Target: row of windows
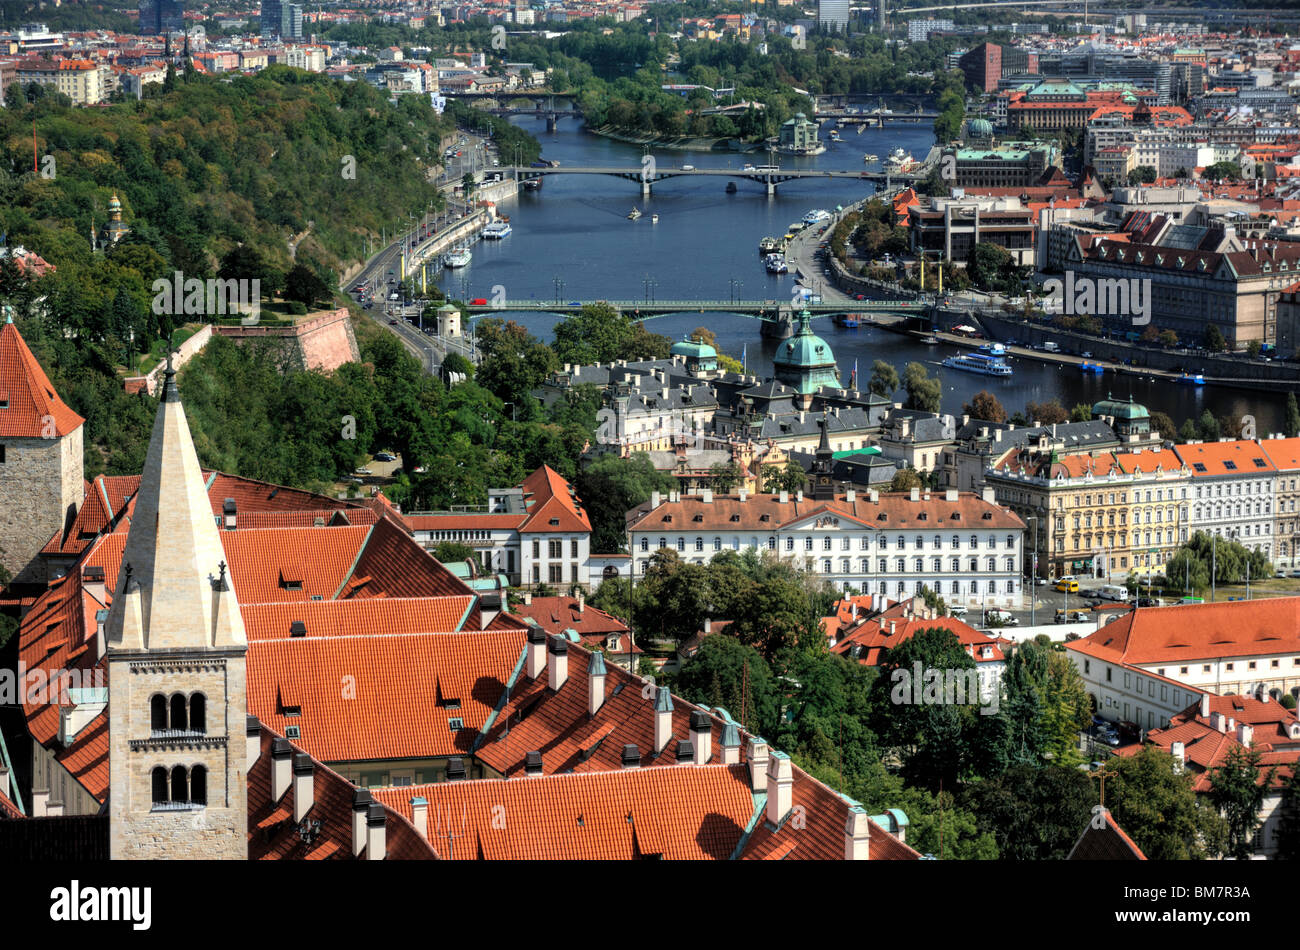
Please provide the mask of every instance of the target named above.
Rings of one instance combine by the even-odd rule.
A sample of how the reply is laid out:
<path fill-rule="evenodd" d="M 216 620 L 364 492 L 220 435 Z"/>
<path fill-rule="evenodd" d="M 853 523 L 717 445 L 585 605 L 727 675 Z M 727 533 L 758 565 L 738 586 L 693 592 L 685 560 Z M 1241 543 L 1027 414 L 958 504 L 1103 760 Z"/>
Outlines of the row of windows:
<path fill-rule="evenodd" d="M 169 771 L 164 766 L 157 766 L 152 771 L 152 800 L 155 808 L 168 805 L 179 806 L 202 806 L 207 804 L 207 769 L 201 765 L 196 765 L 190 769 L 177 765 Z"/>
<path fill-rule="evenodd" d="M 206 700 L 204 694 L 196 693 L 188 698 L 180 693 L 175 693 L 169 699 L 161 694 L 155 694 L 150 700 L 151 716 L 151 730 L 155 733 L 170 731 L 178 731 L 202 734 L 206 733 Z"/>
<path fill-rule="evenodd" d="M 563 558 L 564 539 L 552 539 L 547 542 L 548 557 L 552 559 Z M 580 540 L 571 538 L 570 545 L 570 557 L 576 558 L 580 557 Z M 541 541 L 535 539 L 532 543 L 532 559 L 541 560 Z"/>
<path fill-rule="evenodd" d="M 922 586 L 928 587 L 940 595 L 947 594 L 955 596 L 966 594 L 977 596 L 983 593 L 992 594 L 998 593 L 998 581 L 993 580 L 983 581 L 949 581 L 946 591 L 943 582 L 924 583 L 919 581 L 912 582 L 899 580 L 894 582 L 894 591 L 900 594 L 911 593 L 920 594 Z M 886 595 L 890 593 L 890 581 L 881 580 L 877 582 L 867 581 L 861 585 L 862 592 L 867 594 L 878 592 Z M 1015 582 L 1005 581 L 1005 593 L 1012 594 L 1016 593 Z"/>
<path fill-rule="evenodd" d="M 868 574 L 873 572 L 871 558 L 862 558 L 857 561 L 858 573 Z M 885 574 L 890 572 L 888 558 L 879 558 L 876 563 L 875 573 Z M 894 573 L 908 573 L 907 558 L 896 558 L 894 564 Z M 839 573 L 847 574 L 852 572 L 852 559 L 842 557 L 839 561 Z M 949 559 L 948 572 L 957 574 L 963 570 L 960 557 Z M 943 573 L 943 558 L 934 557 L 930 563 L 930 573 Z M 916 573 L 926 573 L 925 560 L 919 557 L 912 560 L 912 571 Z M 985 571 L 997 573 L 997 559 L 989 556 L 985 563 Z M 1003 570 L 1007 572 L 1016 571 L 1015 559 L 1007 556 L 1004 560 Z M 822 573 L 832 573 L 833 558 L 824 558 L 822 562 Z M 979 559 L 970 557 L 967 569 L 972 572 L 980 571 Z"/>
<path fill-rule="evenodd" d="M 852 549 L 852 536 L 841 535 L 839 549 L 846 552 Z M 834 549 L 834 538 L 823 535 L 821 549 L 828 552 Z M 871 550 L 870 536 L 864 535 L 859 537 L 859 550 Z M 934 535 L 930 544 L 933 550 L 943 550 L 943 536 Z M 694 551 L 705 551 L 705 537 L 696 536 L 693 541 Z M 639 550 L 647 554 L 650 549 L 650 538 L 644 536 L 639 539 Z M 889 539 L 884 535 L 878 535 L 876 547 L 882 550 L 889 549 Z M 925 550 L 925 537 L 916 535 L 912 547 L 918 551 Z M 723 549 L 723 538 L 714 535 L 710 544 L 715 552 Z M 786 551 L 794 551 L 796 543 L 795 537 L 786 535 L 784 547 Z M 1017 536 L 1008 534 L 1005 538 L 1005 548 L 1015 550 Z M 815 538 L 807 535 L 804 539 L 804 551 L 815 550 Z M 950 547 L 953 551 L 962 547 L 960 535 L 951 535 Z M 676 551 L 686 551 L 687 539 L 680 536 L 675 539 Z M 907 549 L 906 536 L 898 536 L 894 545 L 899 551 Z M 968 548 L 975 549 L 980 548 L 979 535 L 970 535 Z M 997 549 L 997 539 L 993 536 L 987 536 L 985 547 L 990 550 Z M 658 538 L 657 550 L 670 546 L 669 538 L 662 536 Z M 776 537 L 768 537 L 767 549 L 776 550 L 777 542 Z M 742 539 L 733 536 L 732 547 L 737 550 L 740 546 Z M 751 540 L 745 543 L 750 546 L 760 546 L 758 541 Z"/>

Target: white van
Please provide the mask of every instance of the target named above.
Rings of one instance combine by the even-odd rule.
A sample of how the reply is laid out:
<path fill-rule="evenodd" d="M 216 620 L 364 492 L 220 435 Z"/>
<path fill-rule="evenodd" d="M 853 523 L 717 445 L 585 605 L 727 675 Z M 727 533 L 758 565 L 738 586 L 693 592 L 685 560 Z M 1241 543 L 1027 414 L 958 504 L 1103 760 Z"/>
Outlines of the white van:
<path fill-rule="evenodd" d="M 1054 353 L 1060 352 L 1060 348 L 1058 344 L 1049 340 L 1043 344 L 1042 348 L 1045 352 Z"/>
<path fill-rule="evenodd" d="M 1124 603 L 1128 602 L 1129 598 L 1129 592 L 1126 587 L 1115 585 L 1106 585 L 1101 587 L 1098 593 L 1101 598 L 1107 600 Z"/>
<path fill-rule="evenodd" d="M 1000 608 L 991 608 L 986 611 L 985 620 L 987 624 L 999 624 L 1007 626 L 1017 626 L 1019 622 L 1017 618 L 1008 611 Z"/>

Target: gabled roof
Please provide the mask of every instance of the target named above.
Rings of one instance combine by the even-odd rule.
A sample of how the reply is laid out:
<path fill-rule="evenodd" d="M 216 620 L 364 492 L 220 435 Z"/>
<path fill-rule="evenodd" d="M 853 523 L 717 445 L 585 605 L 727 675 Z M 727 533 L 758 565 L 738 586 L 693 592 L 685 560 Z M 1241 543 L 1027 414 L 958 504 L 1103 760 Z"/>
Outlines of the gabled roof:
<path fill-rule="evenodd" d="M 291 636 L 291 626 L 296 622 L 303 623 L 307 636 L 322 637 L 418 633 L 453 632 L 461 629 L 475 599 L 472 595 L 438 597 L 374 597 L 362 599 L 253 604 L 241 607 L 248 640 L 284 639 Z"/>
<path fill-rule="evenodd" d="M 376 799 L 408 818 L 412 815 L 411 798 L 418 796 L 428 800 L 427 822 L 430 841 L 443 858 L 501 860 L 630 860 L 656 854 L 667 860 L 727 860 L 735 850 L 755 810 L 745 765 L 678 765 L 506 780 L 461 781 L 372 790 Z"/>
<path fill-rule="evenodd" d="M 1091 819 L 1067 857 L 1067 860 L 1147 860 L 1142 851 L 1114 820 L 1110 812 L 1104 809 Z M 1095 824 L 1096 816 L 1101 818 L 1100 825 Z"/>
<path fill-rule="evenodd" d="M 315 637 L 252 641 L 248 651 L 247 673 L 249 713 L 278 731 L 294 724 L 301 729 L 300 745 L 315 758 L 328 762 L 455 755 L 466 752 L 492 713 L 522 655 L 525 634 L 517 629 L 495 632 Z M 286 717 L 282 689 L 288 689 L 301 714 Z M 452 729 L 452 719 L 462 720 L 463 728 Z"/>
<path fill-rule="evenodd" d="M 591 524 L 571 486 L 556 472 L 548 466 L 544 465 L 526 478 L 521 484 L 528 513 L 528 518 L 519 529 L 521 533 L 552 532 L 591 532 Z"/>
<path fill-rule="evenodd" d="M 860 665 L 875 666 L 880 664 L 886 651 L 896 647 L 926 629 L 943 629 L 956 636 L 965 652 L 973 658 L 977 664 L 1004 661 L 1005 657 L 997 641 L 956 618 L 944 617 L 931 619 L 902 617 L 892 620 L 887 614 L 877 618 L 859 620 L 854 626 L 842 627 L 836 641 L 830 648 L 831 652 L 838 655 L 856 656 Z"/>
<path fill-rule="evenodd" d="M 1177 445 L 1174 450 L 1191 469 L 1192 477 L 1271 475 L 1277 470 L 1263 447 L 1255 441 L 1242 439 L 1225 442 L 1213 442 Z"/>
<path fill-rule="evenodd" d="M 0 400 L 7 400 L 7 406 L 0 408 L 0 437 L 50 438 L 64 436 L 81 426 L 84 420 L 67 406 L 58 395 L 48 377 L 12 322 L 0 323 Z"/>
<path fill-rule="evenodd" d="M 546 597 L 533 596 L 530 603 L 518 600 L 511 601 L 510 613 L 522 618 L 531 618 L 550 634 L 563 635 L 566 630 L 571 629 L 582 635 L 602 635 L 612 633 L 628 633 L 628 627 L 626 622 L 588 604 L 580 604 L 577 598 L 568 596 Z"/>

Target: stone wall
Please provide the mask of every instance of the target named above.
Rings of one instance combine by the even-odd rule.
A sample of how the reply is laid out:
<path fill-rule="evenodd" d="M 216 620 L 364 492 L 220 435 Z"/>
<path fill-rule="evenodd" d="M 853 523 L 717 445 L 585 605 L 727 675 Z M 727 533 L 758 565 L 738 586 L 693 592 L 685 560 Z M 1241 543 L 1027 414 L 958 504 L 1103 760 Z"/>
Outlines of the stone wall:
<path fill-rule="evenodd" d="M 48 580 L 39 552 L 55 533 L 62 530 L 83 501 L 83 426 L 60 438 L 11 438 L 2 440 L 4 458 L 0 466 L 0 544 L 3 548 L 2 563 L 14 576 L 15 582 L 44 584 Z"/>
<path fill-rule="evenodd" d="M 359 350 L 347 308 L 340 308 L 303 319 L 291 327 L 249 326 L 222 326 L 215 328 L 218 334 L 238 342 L 250 340 L 281 340 L 290 345 L 292 363 L 303 368 L 329 372 L 348 362 L 360 361 Z"/>
<path fill-rule="evenodd" d="M 179 345 L 173 357 L 174 368 L 179 369 L 202 350 L 211 338 L 213 329 L 212 325 L 205 325 Z M 128 377 L 125 381 L 127 392 L 136 392 L 143 388 L 151 396 L 156 395 L 158 385 L 166 368 L 166 359 L 159 362 L 145 377 Z"/>

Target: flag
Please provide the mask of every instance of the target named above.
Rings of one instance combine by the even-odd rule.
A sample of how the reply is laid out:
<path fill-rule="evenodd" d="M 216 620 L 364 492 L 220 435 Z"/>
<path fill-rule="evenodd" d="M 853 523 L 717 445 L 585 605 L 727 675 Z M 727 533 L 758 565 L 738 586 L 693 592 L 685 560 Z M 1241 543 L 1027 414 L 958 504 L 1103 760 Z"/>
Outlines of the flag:
<path fill-rule="evenodd" d="M 742 347 L 742 369 L 747 373 L 747 341 Z"/>

